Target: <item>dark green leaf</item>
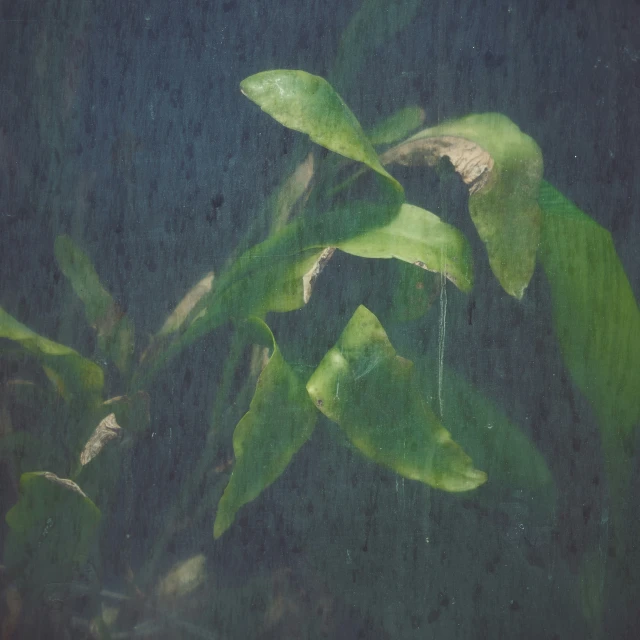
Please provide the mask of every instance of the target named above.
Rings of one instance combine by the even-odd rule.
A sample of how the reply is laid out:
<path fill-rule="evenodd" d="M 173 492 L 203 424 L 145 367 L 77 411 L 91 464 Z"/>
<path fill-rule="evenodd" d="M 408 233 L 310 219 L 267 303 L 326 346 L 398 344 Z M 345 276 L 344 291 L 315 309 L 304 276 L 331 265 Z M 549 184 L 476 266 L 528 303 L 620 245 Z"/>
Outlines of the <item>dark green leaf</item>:
<path fill-rule="evenodd" d="M 488 493 L 495 497 L 522 491 L 528 498 L 534 498 L 531 507 L 536 510 L 538 515 L 548 521 L 554 516 L 556 492 L 553 477 L 544 458 L 530 439 L 517 425 L 510 421 L 498 406 L 450 368 L 444 367 L 442 371 L 442 379 L 439 385 L 437 360 L 430 358 L 421 362 L 421 388 L 427 397 L 441 400 L 442 419 L 449 427 L 454 438 L 472 458 L 477 465 L 485 470 L 490 480 L 480 493 Z"/>
<path fill-rule="evenodd" d="M 425 117 L 425 113 L 423 109 L 419 107 L 408 107 L 398 111 L 378 124 L 367 132 L 369 139 L 373 145 L 383 145 L 395 143 L 405 138 L 423 124 Z"/>
<path fill-rule="evenodd" d="M 101 283 L 90 258 L 67 236 L 56 237 L 55 246 L 55 256 L 61 270 L 69 280 L 75 292 L 84 304 L 88 323 L 97 330 L 99 349 L 111 359 L 122 373 L 128 371 L 134 345 L 134 330 L 133 325 Z"/>
<path fill-rule="evenodd" d="M 5 562 L 10 573 L 20 575 L 24 581 L 30 584 L 43 586 L 52 582 L 61 583 L 71 579 L 75 567 L 86 561 L 100 518 L 100 511 L 75 483 L 48 472 L 23 473 L 20 480 L 20 500 L 6 515 L 9 532 L 5 546 Z"/>
<path fill-rule="evenodd" d="M 387 0 L 363 0 L 342 34 L 331 78 L 342 88 L 350 86 L 365 73 L 375 82 L 371 72 L 371 60 L 377 56 L 381 47 L 407 26 L 412 23 L 423 4 L 423 0 L 395 0 L 391 3 Z M 406 73 L 421 73 L 411 70 Z"/>
<path fill-rule="evenodd" d="M 614 523 L 619 536 L 626 529 L 625 506 L 632 469 L 631 451 L 636 427 L 640 422 L 640 311 L 623 268 L 616 253 L 610 233 L 586 215 L 545 181 L 541 187 L 540 202 L 544 217 L 541 251 L 541 260 L 551 288 L 554 324 L 565 362 L 575 383 L 593 406 L 600 425 L 612 497 Z"/>
<path fill-rule="evenodd" d="M 33 355 L 39 360 L 49 378 L 53 381 L 61 395 L 69 400 L 79 400 L 93 403 L 98 401 L 104 384 L 104 377 L 102 369 L 94 363 L 82 357 L 73 349 L 47 339 L 37 334 L 11 316 L 0 307 L 0 338 L 6 338 L 19 344 L 24 350 Z"/>

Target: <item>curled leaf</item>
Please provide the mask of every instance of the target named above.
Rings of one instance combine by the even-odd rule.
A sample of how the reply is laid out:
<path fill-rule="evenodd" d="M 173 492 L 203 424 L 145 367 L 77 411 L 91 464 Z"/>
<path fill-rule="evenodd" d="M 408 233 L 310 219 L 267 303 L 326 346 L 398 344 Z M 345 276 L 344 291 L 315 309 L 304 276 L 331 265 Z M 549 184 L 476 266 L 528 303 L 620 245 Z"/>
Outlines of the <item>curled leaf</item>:
<path fill-rule="evenodd" d="M 122 429 L 116 421 L 115 414 L 111 413 L 102 420 L 100 422 L 87 442 L 80 456 L 80 464 L 83 466 L 89 463 L 94 457 L 98 455 L 101 451 L 110 441 L 121 437 Z"/>
<path fill-rule="evenodd" d="M 449 433 L 440 423 L 421 395 L 412 363 L 397 355 L 384 330 L 375 316 L 361 305 L 353 315 L 336 344 L 326 355 L 307 383 L 307 391 L 320 411 L 339 425 L 353 444 L 368 458 L 395 471 L 405 477 L 423 482 L 436 488 L 454 492 L 471 490 L 486 482 L 486 474 L 474 468 L 471 459 L 452 439 Z"/>
<path fill-rule="evenodd" d="M 543 168 L 542 155 L 536 143 L 505 116 L 497 113 L 473 115 L 424 130 L 381 155 L 382 164 L 395 162 L 407 165 L 433 165 L 442 157 L 448 157 L 469 188 L 469 210 L 479 235 L 486 247 L 492 271 L 505 291 L 516 298 L 521 299 L 533 273 L 541 229 L 541 214 L 537 199 Z"/>
<path fill-rule="evenodd" d="M 397 163 L 404 166 L 417 166 L 421 165 L 436 166 L 441 158 L 448 157 L 455 170 L 468 187 L 471 194 L 478 191 L 487 184 L 494 166 L 494 161 L 490 154 L 476 143 L 461 137 L 444 135 L 436 137 L 430 137 L 412 138 L 390 149 L 381 155 L 380 159 L 383 164 Z"/>

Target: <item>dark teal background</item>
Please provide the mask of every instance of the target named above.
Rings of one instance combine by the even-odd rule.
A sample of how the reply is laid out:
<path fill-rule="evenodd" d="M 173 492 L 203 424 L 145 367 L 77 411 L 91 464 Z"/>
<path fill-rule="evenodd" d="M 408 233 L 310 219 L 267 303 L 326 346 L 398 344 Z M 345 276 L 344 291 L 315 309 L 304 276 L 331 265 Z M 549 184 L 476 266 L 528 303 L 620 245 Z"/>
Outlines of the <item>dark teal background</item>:
<path fill-rule="evenodd" d="M 0 306 L 34 330 L 89 354 L 95 339 L 52 254 L 55 235 L 68 233 L 89 253 L 105 285 L 135 321 L 140 345 L 155 332 L 189 287 L 210 270 L 218 271 L 301 151 L 299 135 L 283 128 L 240 94 L 238 83 L 248 75 L 271 68 L 297 68 L 329 77 L 343 30 L 360 4 L 352 0 L 214 1 L 6 0 L 0 4 Z M 585 638 L 588 631 L 569 590 L 585 551 L 606 536 L 607 494 L 595 420 L 564 369 L 553 335 L 545 280 L 538 269 L 522 303 L 507 298 L 493 278 L 468 216 L 463 187 L 396 167 L 410 199 L 462 228 L 476 249 L 477 286 L 468 297 L 448 287 L 446 361 L 494 399 L 533 439 L 548 461 L 559 488 L 555 521 L 540 522 L 517 486 L 507 501 L 488 512 L 470 496 L 462 500 L 401 479 L 340 448 L 320 428 L 278 482 L 241 513 L 236 525 L 216 544 L 210 539 L 214 510 L 172 538 L 166 564 L 204 550 L 220 586 L 239 589 L 236 596 L 210 597 L 219 637 L 248 637 L 242 621 L 245 609 L 257 605 L 239 588 L 254 578 L 293 572 L 298 590 L 333 601 L 333 638 Z M 425 1 L 405 29 L 358 58 L 337 88 L 365 128 L 407 105 L 422 105 L 429 125 L 472 112 L 501 111 L 538 142 L 544 155 L 545 178 L 610 231 L 636 297 L 640 299 L 640 118 L 640 5 L 637 1 Z M 231 334 L 224 330 L 197 343 L 166 370 L 152 386 L 152 427 L 135 447 L 134 464 L 123 476 L 119 500 L 107 510 L 113 525 L 102 541 L 105 583 L 117 587 L 124 565 L 139 566 L 162 525 L 164 511 L 200 452 Z M 270 320 L 277 339 L 320 356 L 331 345 L 359 302 L 371 301 L 386 288 L 383 267 L 336 255 L 307 309 Z M 434 346 L 438 336 L 438 309 L 421 321 L 389 331 L 392 342 L 405 357 Z M 638 637 L 637 583 L 614 599 L 605 621 L 614 637 Z M 227 419 L 238 418 L 247 407 L 232 406 Z M 220 456 L 230 453 L 230 442 L 223 442 Z M 0 368 L 0 381 L 13 374 Z"/>

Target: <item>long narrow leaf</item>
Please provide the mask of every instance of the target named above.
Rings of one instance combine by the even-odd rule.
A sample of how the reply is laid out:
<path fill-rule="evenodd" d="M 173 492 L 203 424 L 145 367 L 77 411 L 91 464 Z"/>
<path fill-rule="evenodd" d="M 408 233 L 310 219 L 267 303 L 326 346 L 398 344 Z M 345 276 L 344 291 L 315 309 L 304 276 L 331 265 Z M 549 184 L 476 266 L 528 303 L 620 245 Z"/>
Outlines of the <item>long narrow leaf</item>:
<path fill-rule="evenodd" d="M 616 253 L 610 233 L 586 215 L 546 181 L 541 187 L 540 202 L 544 216 L 541 250 L 541 260 L 551 288 L 555 329 L 566 365 L 575 383 L 592 404 L 599 422 L 611 490 L 614 523 L 619 545 L 626 529 L 625 508 L 632 469 L 631 451 L 635 430 L 640 423 L 640 311 L 623 268 Z"/>
<path fill-rule="evenodd" d="M 97 330 L 99 349 L 110 358 L 122 373 L 127 373 L 134 347 L 134 330 L 132 322 L 122 311 L 102 284 L 89 257 L 66 235 L 56 237 L 55 246 L 55 255 L 60 268 L 71 284 L 75 292 L 84 304 L 88 323 Z"/>
<path fill-rule="evenodd" d="M 104 383 L 104 375 L 102 369 L 95 363 L 84 358 L 71 348 L 42 337 L 18 321 L 0 307 L 0 338 L 6 338 L 15 342 L 27 352 L 35 356 L 39 360 L 48 376 L 55 383 L 60 394 L 68 400 L 85 400 L 89 402 L 95 402 L 99 400 Z"/>

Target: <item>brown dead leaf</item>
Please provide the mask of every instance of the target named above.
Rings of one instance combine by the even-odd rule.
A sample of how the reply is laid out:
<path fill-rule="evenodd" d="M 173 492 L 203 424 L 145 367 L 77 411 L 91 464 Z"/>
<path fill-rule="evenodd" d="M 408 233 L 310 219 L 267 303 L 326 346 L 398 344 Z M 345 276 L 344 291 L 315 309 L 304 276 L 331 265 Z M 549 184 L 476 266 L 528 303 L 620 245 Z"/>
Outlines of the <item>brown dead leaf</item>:
<path fill-rule="evenodd" d="M 112 440 L 121 437 L 122 433 L 122 429 L 118 424 L 114 413 L 111 413 L 100 422 L 87 442 L 80 456 L 80 462 L 83 467 L 99 454 L 106 445 Z"/>
<path fill-rule="evenodd" d="M 383 165 L 395 163 L 405 166 L 418 166 L 422 165 L 433 166 L 444 157 L 448 157 L 456 171 L 468 187 L 470 194 L 476 193 L 487 184 L 494 166 L 494 161 L 490 154 L 478 144 L 467 139 L 456 136 L 438 136 L 421 138 L 401 143 L 388 150 L 380 156 L 380 160 Z"/>
<path fill-rule="evenodd" d="M 211 291 L 214 279 L 214 272 L 209 272 L 186 294 L 165 322 L 159 333 L 160 336 L 174 332 L 179 329 L 189 314 L 202 297 Z"/>
<path fill-rule="evenodd" d="M 73 481 L 69 479 L 65 478 L 60 478 L 55 474 L 51 472 L 42 472 L 36 475 L 41 475 L 47 480 L 53 483 L 61 486 L 80 495 L 84 498 L 87 498 L 87 496 L 77 484 Z"/>
<path fill-rule="evenodd" d="M 272 233 L 276 232 L 289 222 L 292 217 L 292 212 L 295 205 L 308 189 L 309 184 L 314 173 L 314 158 L 313 153 L 309 153 L 305 160 L 297 166 L 295 170 L 286 180 L 277 195 L 272 227 Z"/>
<path fill-rule="evenodd" d="M 304 303 L 307 304 L 310 298 L 316 280 L 331 258 L 335 251 L 335 247 L 327 247 L 320 255 L 318 259 L 312 267 L 303 277 L 303 295 Z"/>

